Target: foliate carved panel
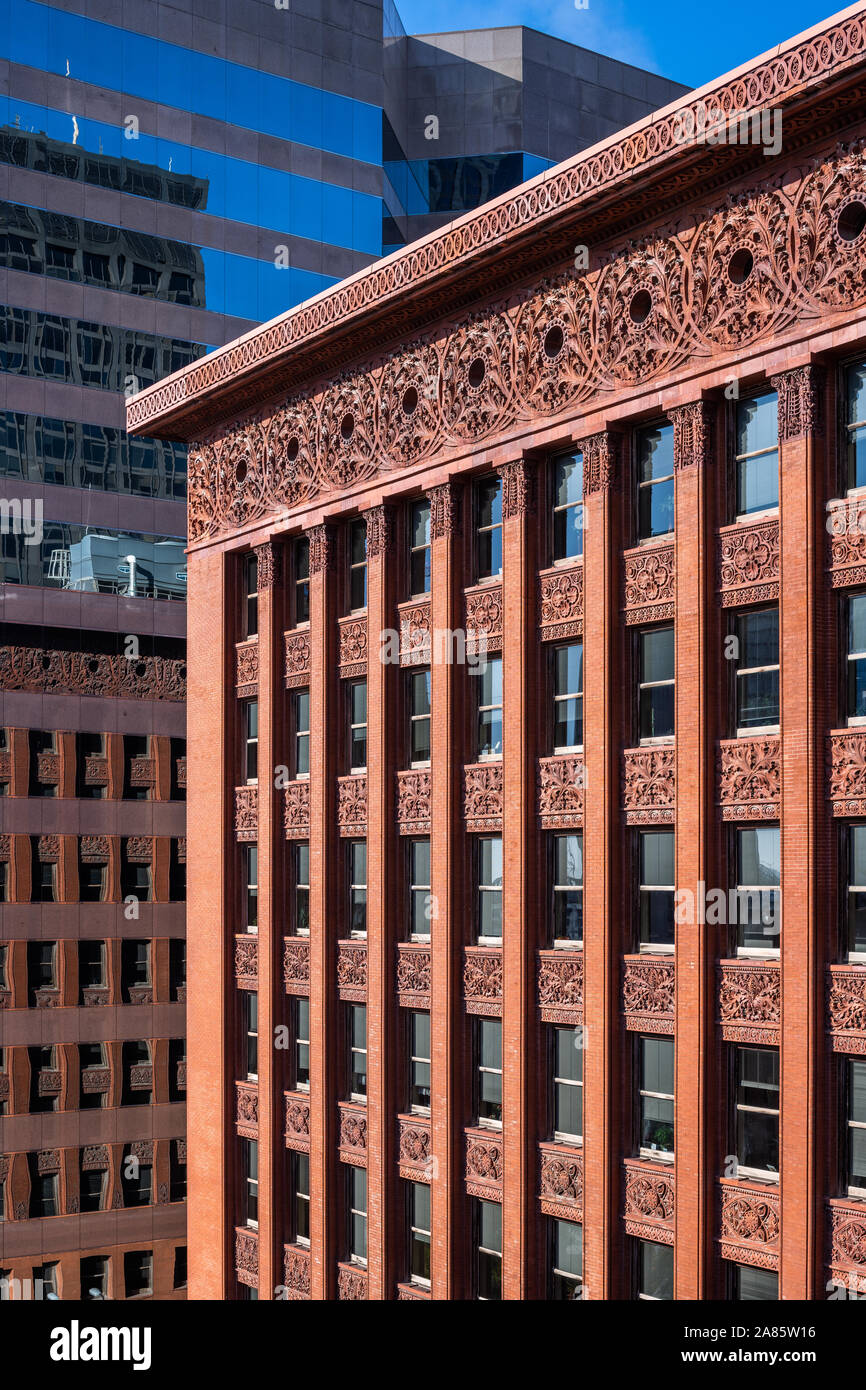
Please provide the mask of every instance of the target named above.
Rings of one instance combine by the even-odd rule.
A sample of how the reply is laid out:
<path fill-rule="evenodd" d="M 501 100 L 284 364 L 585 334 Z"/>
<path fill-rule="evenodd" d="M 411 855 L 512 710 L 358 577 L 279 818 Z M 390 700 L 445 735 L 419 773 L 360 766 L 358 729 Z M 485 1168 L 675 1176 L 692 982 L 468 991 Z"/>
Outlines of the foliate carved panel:
<path fill-rule="evenodd" d="M 503 968 L 501 950 L 487 949 L 483 947 L 466 947 L 465 952 L 463 978 L 466 1013 L 500 1017 L 502 1013 Z"/>
<path fill-rule="evenodd" d="M 237 1133 L 244 1137 L 255 1139 L 258 1135 L 258 1092 L 257 1085 L 243 1082 L 236 1082 L 236 1121 Z"/>
<path fill-rule="evenodd" d="M 826 524 L 828 535 L 830 582 L 832 588 L 843 588 L 866 583 L 866 498 L 861 496 L 835 500 L 828 502 Z"/>
<path fill-rule="evenodd" d="M 235 967 L 236 983 L 238 988 L 256 989 L 258 985 L 257 958 L 258 948 L 258 942 L 256 937 L 252 935 L 237 935 L 235 939 Z"/>
<path fill-rule="evenodd" d="M 365 676 L 367 669 L 368 647 L 368 627 L 366 617 L 358 618 L 349 617 L 339 620 L 339 668 L 341 678 L 352 678 Z"/>
<path fill-rule="evenodd" d="M 503 767 L 501 762 L 486 762 L 464 766 L 464 786 L 463 811 L 467 830 L 471 832 L 482 832 L 502 830 Z"/>
<path fill-rule="evenodd" d="M 866 1056 L 866 966 L 842 965 L 829 967 L 827 1004 L 828 1024 L 833 1050 Z"/>
<path fill-rule="evenodd" d="M 338 800 L 337 815 L 340 836 L 349 837 L 364 833 L 366 828 L 367 810 L 367 779 L 365 775 L 347 776 L 338 778 Z"/>
<path fill-rule="evenodd" d="M 582 1022 L 583 1012 L 584 963 L 582 950 L 548 950 L 538 952 L 538 999 L 542 1021 L 576 1026 Z"/>
<path fill-rule="evenodd" d="M 829 1261 L 832 1281 L 838 1286 L 846 1287 L 862 1296 L 866 1274 L 866 1209 L 862 1202 L 839 1200 L 829 1202 Z"/>
<path fill-rule="evenodd" d="M 110 1069 L 106 1067 L 93 1067 L 82 1069 L 81 1074 L 82 1091 L 86 1094 L 103 1094 L 108 1092 L 110 1088 Z"/>
<path fill-rule="evenodd" d="M 498 584 L 487 584 L 465 590 L 465 623 L 467 652 L 474 653 L 500 651 L 502 643 L 502 586 Z"/>
<path fill-rule="evenodd" d="M 407 944 L 399 943 L 397 949 L 397 981 L 398 1003 L 403 1007 L 426 1009 L 430 1008 L 431 972 L 432 958 L 430 948 L 424 945 Z"/>
<path fill-rule="evenodd" d="M 625 750 L 623 754 L 623 803 L 627 823 L 633 825 L 672 824 L 675 818 L 676 790 L 675 748 L 670 745 Z"/>
<path fill-rule="evenodd" d="M 139 1005 L 149 1005 L 153 1003 L 153 993 L 152 986 L 148 985 L 131 985 L 129 988 L 129 1000 L 130 1004 Z"/>
<path fill-rule="evenodd" d="M 289 782 L 285 789 L 286 795 L 284 809 L 284 817 L 285 835 L 287 839 L 308 839 L 310 831 L 310 781 L 303 779 Z"/>
<path fill-rule="evenodd" d="M 398 616 L 400 639 L 400 665 L 405 667 L 417 665 L 429 665 L 432 658 L 432 623 L 430 602 L 412 602 L 398 605 Z"/>
<path fill-rule="evenodd" d="M 539 1145 L 539 1195 L 541 1210 L 546 1214 L 564 1219 L 582 1221 L 584 1181 L 582 1150 L 559 1143 Z"/>
<path fill-rule="evenodd" d="M 676 586 L 674 545 L 667 545 L 638 547 L 624 553 L 624 572 L 625 622 L 630 625 L 673 618 L 675 612 Z"/>
<path fill-rule="evenodd" d="M 60 1094 L 62 1083 L 62 1078 L 60 1070 L 42 1069 L 38 1074 L 38 1093 L 40 1097 L 55 1096 Z"/>
<path fill-rule="evenodd" d="M 82 836 L 80 842 L 80 857 L 83 862 L 95 864 L 107 863 L 110 855 L 110 841 L 108 836 Z"/>
<path fill-rule="evenodd" d="M 37 1164 L 38 1172 L 40 1175 L 60 1172 L 61 1167 L 61 1151 L 58 1149 L 42 1150 L 38 1153 Z"/>
<path fill-rule="evenodd" d="M 673 961 L 663 961 L 649 957 L 625 957 L 623 981 L 623 1007 L 627 1030 L 670 1035 L 674 1030 L 675 994 L 675 965 Z"/>
<path fill-rule="evenodd" d="M 284 941 L 284 953 L 283 970 L 286 993 L 305 996 L 309 994 L 310 982 L 310 946 L 309 939 L 305 937 L 286 937 Z"/>
<path fill-rule="evenodd" d="M 398 1116 L 398 1156 L 400 1176 L 410 1180 L 431 1183 L 433 1164 L 431 1146 L 431 1129 L 430 1120 L 417 1116 Z"/>
<path fill-rule="evenodd" d="M 96 755 L 88 755 L 85 759 L 85 774 L 84 778 L 86 786 L 107 786 L 109 779 L 109 765 L 107 757 Z"/>
<path fill-rule="evenodd" d="M 720 1241 L 722 1257 L 766 1269 L 778 1269 L 780 1245 L 780 1194 L 772 1189 L 722 1181 L 720 1185 L 721 1193 Z"/>
<path fill-rule="evenodd" d="M 60 855 L 60 836 L 51 834 L 39 835 L 38 842 L 38 858 L 40 863 L 58 863 Z"/>
<path fill-rule="evenodd" d="M 719 968 L 719 1015 L 722 1037 L 728 1041 L 773 1045 L 778 1044 L 781 1016 L 781 979 L 779 965 L 764 962 L 752 964 L 744 961 L 722 961 Z"/>
<path fill-rule="evenodd" d="M 778 819 L 781 793 L 781 744 L 779 736 L 757 738 L 744 738 L 720 741 L 718 760 L 719 798 L 723 820 L 749 820 Z"/>
<path fill-rule="evenodd" d="M 258 787 L 254 785 L 235 788 L 235 831 L 236 839 L 240 842 L 251 842 L 256 840 L 258 832 Z"/>
<path fill-rule="evenodd" d="M 482 1129 L 466 1130 L 465 1169 L 466 1191 L 470 1195 L 496 1201 L 502 1201 L 503 1145 L 501 1134 Z"/>
<path fill-rule="evenodd" d="M 583 635 L 584 583 L 583 562 L 566 569 L 559 568 L 542 572 L 539 576 L 539 622 L 542 640 L 562 640 Z"/>
<path fill-rule="evenodd" d="M 831 732 L 828 738 L 829 750 L 829 793 L 834 817 L 866 815 L 866 728 Z"/>
<path fill-rule="evenodd" d="M 311 1257 L 309 1248 L 299 1246 L 288 1245 L 284 1247 L 284 1283 L 287 1300 L 308 1300 L 311 1296 Z"/>
<path fill-rule="evenodd" d="M 92 986 L 83 988 L 83 1007 L 100 1007 L 109 1005 L 110 995 L 110 990 L 106 987 L 101 987 Z"/>
<path fill-rule="evenodd" d="M 258 1287 L 258 1238 L 256 1233 L 248 1229 L 235 1228 L 235 1262 L 236 1274 L 239 1281 L 251 1287 Z"/>
<path fill-rule="evenodd" d="M 11 781 L 12 769 L 12 761 L 11 752 L 7 750 L 0 750 L 0 782 L 5 783 Z"/>
<path fill-rule="evenodd" d="M 625 1176 L 624 1218 L 625 1228 L 630 1235 L 672 1244 L 674 1239 L 675 1207 L 675 1174 L 674 1167 L 635 1160 L 624 1162 Z"/>
<path fill-rule="evenodd" d="M 692 467 L 702 467 L 712 463 L 713 447 L 713 426 L 715 418 L 715 403 L 704 400 L 699 400 L 669 409 L 668 415 L 674 427 L 674 467 L 676 471 Z"/>
<path fill-rule="evenodd" d="M 11 858 L 12 846 L 12 838 L 10 833 L 4 833 L 0 835 L 0 862 L 9 862 Z"/>
<path fill-rule="evenodd" d="M 236 644 L 236 685 L 237 695 L 242 698 L 254 697 L 257 693 L 259 673 L 259 657 L 257 640 Z"/>
<path fill-rule="evenodd" d="M 337 960 L 336 964 L 338 989 L 340 998 L 347 1001 L 362 1002 L 366 999 L 367 979 L 367 949 L 366 942 L 350 940 L 340 940 L 337 946 Z"/>
<path fill-rule="evenodd" d="M 397 773 L 397 818 L 400 835 L 422 835 L 429 834 L 431 829 L 431 809 L 432 779 L 430 770 L 411 770 Z"/>
<path fill-rule="evenodd" d="M 285 1093 L 285 1120 L 284 1135 L 287 1148 L 308 1153 L 310 1145 L 310 1099 L 307 1093 L 290 1093 Z"/>
<path fill-rule="evenodd" d="M 367 1115 L 365 1107 L 341 1102 L 339 1108 L 340 1127 L 339 1132 L 339 1149 L 341 1161 L 357 1166 L 367 1166 Z"/>
<path fill-rule="evenodd" d="M 55 785 L 60 782 L 60 754 L 48 751 L 37 753 L 36 759 L 36 771 L 38 781 L 44 784 Z"/>
<path fill-rule="evenodd" d="M 97 1171 L 106 1170 L 109 1166 L 110 1160 L 109 1149 L 107 1145 L 85 1146 L 82 1152 L 81 1168 L 86 1171 Z"/>
<path fill-rule="evenodd" d="M 177 758 L 176 762 L 177 776 L 177 784 L 179 788 L 186 789 L 187 785 L 187 759 L 185 755 Z"/>
<path fill-rule="evenodd" d="M 183 660 L 144 656 L 135 661 L 120 655 L 5 645 L 0 647 L 0 689 L 26 692 L 83 695 L 102 697 L 182 701 L 186 699 L 186 664 Z"/>
<path fill-rule="evenodd" d="M 805 435 L 822 436 L 824 431 L 823 397 L 825 378 L 824 369 L 816 364 L 809 364 L 771 377 L 769 381 L 778 394 L 778 442 L 783 443 Z"/>
<path fill-rule="evenodd" d="M 367 1297 L 367 1272 L 359 1267 L 345 1264 L 340 1264 L 338 1268 L 338 1299 L 342 1301 L 365 1301 Z"/>
<path fill-rule="evenodd" d="M 143 864 L 151 864 L 153 857 L 153 837 L 147 836 L 128 837 L 126 850 L 128 861 Z"/>
<path fill-rule="evenodd" d="M 722 606 L 726 607 L 771 601 L 779 598 L 780 564 L 779 520 L 772 519 L 754 524 L 738 524 L 720 529 L 718 541 L 718 567 Z"/>
<path fill-rule="evenodd" d="M 285 662 L 284 667 L 284 684 L 287 689 L 309 685 L 311 666 L 311 651 L 308 631 L 302 630 L 284 633 Z"/>
<path fill-rule="evenodd" d="M 537 806 L 540 826 L 545 829 L 558 828 L 579 828 L 583 823 L 586 771 L 583 759 L 578 755 L 560 755 L 538 759 Z"/>

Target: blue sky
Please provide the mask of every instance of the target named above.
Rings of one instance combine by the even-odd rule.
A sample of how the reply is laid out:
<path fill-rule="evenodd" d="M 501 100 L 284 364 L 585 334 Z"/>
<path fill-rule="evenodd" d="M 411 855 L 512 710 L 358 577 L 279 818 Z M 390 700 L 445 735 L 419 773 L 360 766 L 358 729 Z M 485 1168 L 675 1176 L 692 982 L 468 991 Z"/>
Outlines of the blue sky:
<path fill-rule="evenodd" d="M 588 9 L 577 10 L 572 0 L 498 0 L 492 5 L 479 0 L 440 0 L 433 6 L 429 0 L 397 0 L 397 7 L 407 32 L 416 33 L 523 24 L 693 86 L 698 86 L 752 58 L 836 12 L 825 0 L 786 0 L 786 4 L 763 3 L 759 0 L 727 0 L 722 6 L 694 0 L 588 0 Z"/>

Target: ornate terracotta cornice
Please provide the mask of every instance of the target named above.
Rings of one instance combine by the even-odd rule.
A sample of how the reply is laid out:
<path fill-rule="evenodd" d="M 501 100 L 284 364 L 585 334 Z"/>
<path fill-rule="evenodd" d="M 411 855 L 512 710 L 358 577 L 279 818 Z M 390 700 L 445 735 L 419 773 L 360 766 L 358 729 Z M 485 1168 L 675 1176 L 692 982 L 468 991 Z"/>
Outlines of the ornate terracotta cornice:
<path fill-rule="evenodd" d="M 583 492 L 588 496 L 598 492 L 607 492 L 618 484 L 621 436 L 613 431 L 606 430 L 577 441 L 575 447 L 583 456 Z"/>
<path fill-rule="evenodd" d="M 772 108 L 783 110 L 788 152 L 819 125 L 839 129 L 845 113 L 862 103 L 862 87 L 856 82 L 866 49 L 866 19 L 863 6 L 788 42 L 744 69 L 723 76 L 672 105 L 421 241 L 322 293 L 313 300 L 133 398 L 126 406 L 129 430 L 156 434 L 155 422 L 178 438 L 193 436 L 205 418 L 202 397 L 214 387 L 224 385 L 223 402 L 229 414 L 266 397 L 288 381 L 290 389 L 319 369 L 337 337 L 356 354 L 364 341 L 394 339 L 407 312 L 413 321 L 432 320 L 497 282 L 570 257 L 577 227 L 594 231 L 596 243 L 605 222 L 636 223 L 651 191 L 659 205 L 680 205 L 691 190 L 715 186 L 726 170 L 745 171 L 763 159 L 758 146 L 703 145 L 688 137 L 689 121 L 698 126 L 708 107 L 732 118 Z"/>
<path fill-rule="evenodd" d="M 501 466 L 497 471 L 502 481 L 502 521 L 534 515 L 536 508 L 536 466 L 522 459 Z"/>
<path fill-rule="evenodd" d="M 669 409 L 668 416 L 674 428 L 674 471 L 707 465 L 712 462 L 713 430 L 716 408 L 713 402 L 704 399 Z"/>
<path fill-rule="evenodd" d="M 331 571 L 335 566 L 335 545 L 333 529 L 325 523 L 312 528 L 306 533 L 309 541 L 309 572 L 311 576 L 318 573 Z"/>
<path fill-rule="evenodd" d="M 825 378 L 824 369 L 816 364 L 812 364 L 781 373 L 770 378 L 771 384 L 778 394 L 778 435 L 780 444 L 809 434 L 818 437 L 824 434 L 824 402 L 823 393 Z"/>
<path fill-rule="evenodd" d="M 431 541 L 456 535 L 460 532 L 461 522 L 461 512 L 460 508 L 461 490 L 457 481 L 450 481 L 431 488 L 428 495 L 431 509 L 431 523 L 430 527 Z"/>

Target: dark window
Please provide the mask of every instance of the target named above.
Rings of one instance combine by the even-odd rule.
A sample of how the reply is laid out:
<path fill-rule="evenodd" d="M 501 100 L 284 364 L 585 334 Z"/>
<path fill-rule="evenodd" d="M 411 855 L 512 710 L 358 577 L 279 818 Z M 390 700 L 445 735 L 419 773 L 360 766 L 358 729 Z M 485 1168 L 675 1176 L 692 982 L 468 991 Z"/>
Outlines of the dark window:
<path fill-rule="evenodd" d="M 244 594 L 244 610 L 243 633 L 245 638 L 255 637 L 258 633 L 258 565 L 255 553 L 243 556 Z"/>
<path fill-rule="evenodd" d="M 152 878 L 150 862 L 140 862 L 130 857 L 129 847 L 130 843 L 128 839 L 123 839 L 122 844 L 121 869 L 121 891 L 123 899 L 132 898 L 146 902 L 152 900 Z"/>
<path fill-rule="evenodd" d="M 503 721 L 502 710 L 503 700 L 502 661 L 500 657 L 487 658 L 484 665 L 474 671 L 478 704 L 478 733 L 477 756 L 481 759 L 501 757 L 503 749 Z"/>
<path fill-rule="evenodd" d="M 737 616 L 735 622 L 738 656 L 736 671 L 736 735 L 750 734 L 758 730 L 776 731 L 779 725 L 779 616 L 777 607 L 745 612 Z"/>
<path fill-rule="evenodd" d="M 186 872 L 185 851 L 182 859 L 180 841 L 173 837 L 170 841 L 169 885 L 169 901 L 174 902 L 184 902 L 186 897 Z"/>
<path fill-rule="evenodd" d="M 256 845 L 244 845 L 242 849 L 242 861 L 245 872 L 245 896 L 244 925 L 247 932 L 256 933 L 258 924 L 258 850 Z"/>
<path fill-rule="evenodd" d="M 732 1299 L 736 1301 L 778 1301 L 778 1271 L 768 1270 L 749 1265 L 736 1265 L 732 1266 Z"/>
<path fill-rule="evenodd" d="M 779 1173 L 779 1051 L 771 1048 L 737 1047 L 736 1052 L 736 1085 L 737 1157 L 740 1170 L 766 1175 Z"/>
<path fill-rule="evenodd" d="M 780 873 L 780 831 L 778 826 L 741 827 L 737 831 L 737 889 L 735 897 L 738 932 L 738 950 L 752 954 L 778 951 L 780 942 L 781 908 Z"/>
<path fill-rule="evenodd" d="M 241 1166 L 243 1189 L 243 1220 L 246 1225 L 254 1227 L 258 1226 L 258 1145 L 256 1141 L 243 1138 L 239 1141 L 241 1145 Z"/>
<path fill-rule="evenodd" d="M 640 946 L 650 950 L 673 946 L 675 939 L 674 913 L 675 895 L 675 835 L 672 831 L 639 831 L 639 890 Z"/>
<path fill-rule="evenodd" d="M 775 509 L 778 505 L 779 493 L 777 399 L 775 391 L 738 402 L 736 409 L 736 508 L 738 516 Z"/>
<path fill-rule="evenodd" d="M 847 832 L 847 950 L 849 959 L 866 958 L 866 825 L 850 825 Z"/>
<path fill-rule="evenodd" d="M 310 771 L 310 697 L 308 689 L 298 689 L 293 694 L 294 754 L 294 774 L 296 778 L 307 777 Z"/>
<path fill-rule="evenodd" d="M 582 1262 L 583 1256 L 582 1225 L 575 1222 L 552 1218 L 548 1218 L 550 1227 L 551 1261 L 550 1284 L 550 1299 L 557 1301 L 582 1299 Z"/>
<path fill-rule="evenodd" d="M 409 939 L 429 939 L 430 933 L 431 905 L 431 859 L 429 838 L 411 839 L 408 844 L 409 868 Z"/>
<path fill-rule="evenodd" d="M 478 1121 L 489 1125 L 500 1126 L 502 1121 L 502 1019 L 481 1017 L 474 1020 L 475 1055 L 475 1114 Z"/>
<path fill-rule="evenodd" d="M 366 521 L 358 518 L 349 525 L 349 537 L 350 564 L 349 569 L 350 611 L 363 610 L 367 605 L 367 534 Z"/>
<path fill-rule="evenodd" d="M 419 596 L 428 594 L 431 590 L 430 505 L 429 500 L 423 499 L 412 503 L 410 514 L 410 596 Z"/>
<path fill-rule="evenodd" d="M 150 740 L 148 736 L 140 736 L 125 734 L 123 738 L 124 766 L 124 780 L 123 795 L 124 799 L 146 800 L 151 798 L 151 788 L 149 783 L 150 773 L 148 763 L 150 756 Z"/>
<path fill-rule="evenodd" d="M 146 989 L 151 983 L 150 940 L 122 940 L 121 945 L 121 984 L 124 1003 L 143 1002 L 140 998 L 134 997 L 132 992 Z"/>
<path fill-rule="evenodd" d="M 847 488 L 850 490 L 866 486 L 866 364 L 861 363 L 848 368 L 846 375 L 846 423 L 847 445 Z"/>
<path fill-rule="evenodd" d="M 245 701 L 243 708 L 245 749 L 244 756 L 244 771 L 245 779 L 248 784 L 257 782 L 258 774 L 258 700 Z"/>
<path fill-rule="evenodd" d="M 124 1207 L 128 1208 L 151 1205 L 153 1198 L 152 1180 L 153 1176 L 151 1164 L 142 1162 L 134 1150 L 134 1146 L 128 1145 L 124 1147 L 122 1162 L 121 1177 Z"/>
<path fill-rule="evenodd" d="M 502 1271 L 502 1210 L 500 1204 L 475 1198 L 475 1235 L 474 1244 L 475 1266 L 475 1285 L 478 1301 L 497 1301 L 502 1299 L 501 1275 Z"/>
<path fill-rule="evenodd" d="M 144 1040 L 123 1042 L 122 1049 L 123 1086 L 121 1105 L 151 1105 L 153 1079 L 149 1044 Z"/>
<path fill-rule="evenodd" d="M 674 1300 L 674 1253 L 673 1246 L 652 1241 L 640 1240 L 638 1244 L 638 1298 L 642 1300 L 663 1301 Z"/>
<path fill-rule="evenodd" d="M 294 875 L 294 927 L 296 935 L 309 935 L 310 887 L 310 847 L 308 841 L 295 841 L 290 851 L 292 859 Z"/>
<path fill-rule="evenodd" d="M 55 1052 L 52 1045 L 28 1047 L 31 1079 L 29 1109 L 31 1114 L 56 1111 L 59 1098 L 59 1075 L 57 1071 Z"/>
<path fill-rule="evenodd" d="M 637 499 L 638 539 L 645 540 L 669 534 L 674 531 L 674 445 L 672 424 L 664 424 L 640 431 L 637 437 Z"/>
<path fill-rule="evenodd" d="M 108 1286 L 109 1258 L 105 1256 L 90 1256 L 80 1258 L 80 1277 L 81 1299 L 85 1301 L 95 1301 L 106 1300 L 108 1296 Z"/>
<path fill-rule="evenodd" d="M 28 1160 L 30 1183 L 30 1192 L 29 1215 L 31 1219 L 52 1217 L 59 1214 L 59 1173 L 39 1173 L 38 1153 L 28 1153 Z"/>
<path fill-rule="evenodd" d="M 577 454 L 555 459 L 553 466 L 553 562 L 580 557 L 583 551 L 584 512 L 583 503 L 583 455 Z"/>
<path fill-rule="evenodd" d="M 294 550 L 294 621 L 296 626 L 308 622 L 310 614 L 309 542 L 305 537 L 295 541 Z"/>
<path fill-rule="evenodd" d="M 849 596 L 847 603 L 847 716 L 849 725 L 866 722 L 866 593 Z"/>
<path fill-rule="evenodd" d="M 31 902 L 57 902 L 56 881 L 56 863 L 42 861 L 39 856 L 38 836 L 31 836 Z"/>
<path fill-rule="evenodd" d="M 169 972 L 170 994 L 172 1001 L 179 1001 L 182 997 L 186 987 L 186 940 L 182 938 L 170 938 L 169 945 Z"/>
<path fill-rule="evenodd" d="M 366 681 L 351 682 L 348 689 L 349 697 L 350 727 L 350 769 L 353 773 L 366 771 L 367 757 L 367 685 Z"/>
<path fill-rule="evenodd" d="M 583 1133 L 583 1056 L 584 1036 L 582 1027 L 557 1027 L 552 1028 L 553 1112 L 553 1130 L 555 1138 L 570 1141 L 581 1138 Z"/>
<path fill-rule="evenodd" d="M 642 1154 L 655 1156 L 662 1155 L 672 1156 L 674 1151 L 674 1040 L 670 1037 L 653 1035 L 638 1037 L 640 1091 L 639 1095 L 640 1149 Z"/>
<path fill-rule="evenodd" d="M 79 1043 L 80 1090 L 79 1107 L 83 1109 L 90 1108 L 103 1108 L 108 1098 L 108 1086 L 110 1082 L 110 1075 L 106 1060 L 103 1043 Z"/>
<path fill-rule="evenodd" d="M 153 1292 L 153 1260 L 152 1251 L 148 1250 L 124 1252 L 124 1284 L 126 1298 L 151 1296 Z"/>
<path fill-rule="evenodd" d="M 431 1193 L 430 1186 L 424 1183 L 409 1182 L 408 1187 L 409 1209 L 409 1274 L 411 1282 L 426 1286 L 430 1286 L 431 1218 Z"/>
<path fill-rule="evenodd" d="M 355 840 L 348 843 L 349 895 L 349 924 L 351 936 L 360 937 L 366 936 L 367 888 L 367 857 L 366 840 Z"/>
<path fill-rule="evenodd" d="M 412 671 L 408 674 L 410 727 L 410 761 L 412 766 L 429 764 L 431 754 L 431 673 L 429 669 Z"/>
<path fill-rule="evenodd" d="M 847 1062 L 847 1160 L 846 1185 L 849 1196 L 866 1197 L 866 1060 L 849 1058 Z"/>
<path fill-rule="evenodd" d="M 673 626 L 646 628 L 639 633 L 639 659 L 638 718 L 640 742 L 673 738 L 675 726 L 675 663 Z"/>
<path fill-rule="evenodd" d="M 484 480 L 476 484 L 475 495 L 476 557 L 476 578 L 480 580 L 499 576 L 502 572 L 502 481 L 497 477 Z"/>
<path fill-rule="evenodd" d="M 105 900 L 107 865 L 101 864 L 89 863 L 79 859 L 79 898 L 81 902 L 99 902 Z"/>
<path fill-rule="evenodd" d="M 105 988 L 106 983 L 105 969 L 106 961 L 106 948 L 103 940 L 80 940 L 78 944 L 80 1004 L 84 1002 L 84 990 L 89 989 Z"/>
<path fill-rule="evenodd" d="M 291 1152 L 290 1157 L 292 1216 L 292 1225 L 295 1243 L 308 1247 L 310 1241 L 310 1163 L 309 1154 L 300 1152 Z"/>
<path fill-rule="evenodd" d="M 187 1189 L 185 1156 L 182 1160 L 179 1144 L 182 1141 L 172 1140 L 170 1152 L 170 1202 L 185 1202 Z M 184 1257 L 187 1252 L 184 1248 Z"/>
<path fill-rule="evenodd" d="M 310 1081 L 310 1016 L 309 999 L 304 996 L 297 996 L 294 1000 L 293 1012 L 294 1026 L 294 1050 L 295 1086 L 300 1089 L 308 1089 Z"/>
<path fill-rule="evenodd" d="M 48 989 L 53 990 L 57 988 L 57 943 L 48 941 L 31 941 L 27 942 L 27 964 L 29 1004 L 31 1008 L 36 1007 L 36 991 Z"/>
<path fill-rule="evenodd" d="M 562 753 L 583 747 L 583 643 L 577 642 L 557 647 L 553 650 L 554 703 L 553 714 L 554 718 L 553 753 Z"/>
<path fill-rule="evenodd" d="M 409 1014 L 409 1106 L 412 1111 L 429 1112 L 431 1095 L 430 1083 L 431 1063 L 431 1047 L 430 1014 L 425 1011 L 411 1010 Z"/>
<path fill-rule="evenodd" d="M 347 1171 L 348 1193 L 349 1257 L 352 1262 L 365 1265 L 367 1260 L 367 1171 L 363 1168 L 348 1166 Z"/>
<path fill-rule="evenodd" d="M 258 995 L 256 991 L 239 990 L 241 1003 L 244 1053 L 242 1063 L 248 1080 L 255 1080 L 258 1075 Z"/>
<path fill-rule="evenodd" d="M 175 1248 L 174 1270 L 173 1275 L 173 1288 L 176 1290 L 187 1287 L 188 1277 L 188 1248 L 185 1246 L 179 1246 Z"/>
<path fill-rule="evenodd" d="M 366 1100 L 367 1082 L 367 1022 L 365 1005 L 348 1005 L 348 1033 L 349 1047 L 350 1093 L 353 1099 Z"/>
<path fill-rule="evenodd" d="M 583 940 L 583 839 L 581 831 L 551 835 L 552 853 L 552 936 L 554 945 L 580 944 Z"/>
<path fill-rule="evenodd" d="M 479 837 L 477 843 L 477 925 L 479 942 L 502 940 L 503 927 L 502 906 L 502 837 Z"/>

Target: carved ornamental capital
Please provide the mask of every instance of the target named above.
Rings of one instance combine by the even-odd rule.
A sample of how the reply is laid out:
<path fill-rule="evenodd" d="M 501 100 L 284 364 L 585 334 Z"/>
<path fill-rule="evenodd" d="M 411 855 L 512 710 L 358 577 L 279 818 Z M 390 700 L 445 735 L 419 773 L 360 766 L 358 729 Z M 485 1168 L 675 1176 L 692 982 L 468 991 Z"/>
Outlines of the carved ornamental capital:
<path fill-rule="evenodd" d="M 780 444 L 808 434 L 820 437 L 824 432 L 824 394 L 825 370 L 814 363 L 772 376 L 769 381 L 778 394 L 778 435 Z"/>
<path fill-rule="evenodd" d="M 618 484 L 621 452 L 621 437 L 617 432 L 606 430 L 577 441 L 575 448 L 583 454 L 583 487 L 585 497 L 597 492 L 607 492 Z"/>
<path fill-rule="evenodd" d="M 674 471 L 711 464 L 713 451 L 713 429 L 716 408 L 713 402 L 704 399 L 669 409 L 668 416 L 674 428 Z"/>
<path fill-rule="evenodd" d="M 366 551 L 368 560 L 382 558 L 391 545 L 393 512 L 392 508 L 384 503 L 367 510 L 364 514 L 366 522 Z"/>
<path fill-rule="evenodd" d="M 333 528 L 326 524 L 321 524 L 310 529 L 306 534 L 309 544 L 309 572 L 311 576 L 323 572 L 330 572 L 334 570 L 336 561 L 336 552 Z"/>
<path fill-rule="evenodd" d="M 255 553 L 257 560 L 257 582 L 259 592 L 272 590 L 281 583 L 283 566 L 282 561 L 283 549 L 280 544 L 273 542 L 268 542 L 255 548 Z"/>
<path fill-rule="evenodd" d="M 435 540 L 453 536 L 460 532 L 461 516 L 460 501 L 461 493 L 458 484 L 454 481 L 448 481 L 430 489 L 428 494 L 431 512 L 430 526 L 431 540 Z"/>
<path fill-rule="evenodd" d="M 502 482 L 502 518 L 505 522 L 510 519 L 535 515 L 536 505 L 536 466 L 524 460 L 517 460 L 496 469 Z"/>

